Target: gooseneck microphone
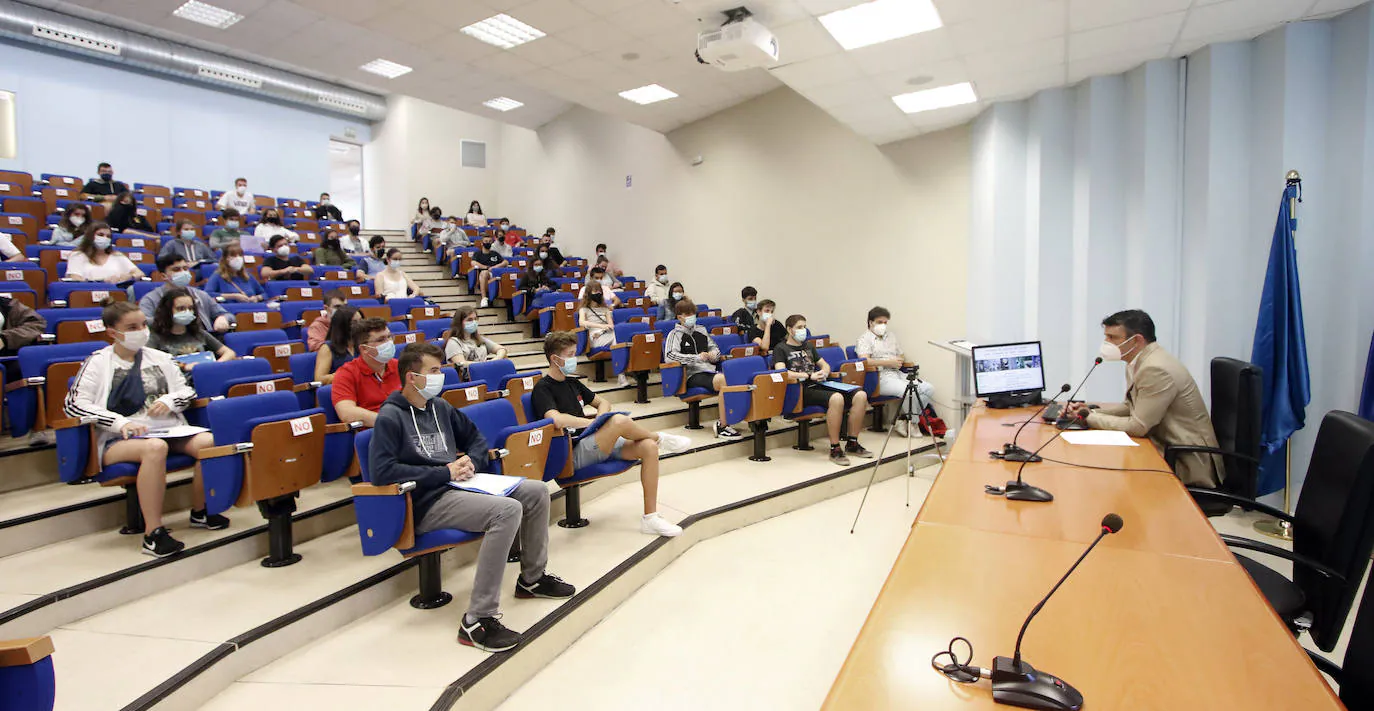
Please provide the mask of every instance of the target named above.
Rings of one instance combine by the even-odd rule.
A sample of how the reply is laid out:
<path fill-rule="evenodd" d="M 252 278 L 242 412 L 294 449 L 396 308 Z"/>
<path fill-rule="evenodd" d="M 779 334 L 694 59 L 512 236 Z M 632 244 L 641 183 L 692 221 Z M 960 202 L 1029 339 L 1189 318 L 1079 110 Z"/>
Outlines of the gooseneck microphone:
<path fill-rule="evenodd" d="M 1063 429 L 1057 429 L 1052 437 L 1035 450 L 1026 460 L 1022 461 L 1018 468 L 1016 480 L 1007 482 L 1002 492 L 1008 500 L 1043 502 L 1053 501 L 1053 494 L 1042 488 L 1028 485 L 1023 482 L 1022 474 L 1027 462 L 1037 462 L 1042 461 L 1038 454 L 1062 434 Z M 994 490 L 988 489 L 989 493 Z"/>
<path fill-rule="evenodd" d="M 1006 461 L 1023 462 L 1031 461 L 1035 462 L 1042 461 L 1030 452 L 1018 446 L 1017 442 L 1019 435 L 1026 425 L 1038 418 L 1042 413 L 1062 395 L 1071 389 L 1069 384 L 1065 383 L 1054 397 L 1042 405 L 1040 409 L 1018 427 L 1010 443 L 1006 443 L 1001 451 L 989 452 L 990 456 Z"/>
<path fill-rule="evenodd" d="M 1099 356 L 1094 359 L 1094 363 L 1067 401 L 1064 409 L 1056 420 L 1056 425 L 1061 427 L 1072 420 L 1066 416 L 1068 406 L 1072 404 L 1078 393 L 1085 384 L 1087 380 L 1099 365 L 1103 362 L 1103 358 Z"/>
<path fill-rule="evenodd" d="M 1105 536 L 1119 532 L 1125 523 L 1116 513 L 1108 513 L 1102 521 L 1100 533 L 1044 598 L 1033 608 L 1020 629 L 1013 657 L 995 657 L 991 678 L 994 702 L 1026 708 L 1056 711 L 1076 711 L 1082 708 L 1083 698 L 1080 692 L 1059 678 L 1034 668 L 1020 657 L 1022 640 L 1030 623 L 1047 602 Z"/>

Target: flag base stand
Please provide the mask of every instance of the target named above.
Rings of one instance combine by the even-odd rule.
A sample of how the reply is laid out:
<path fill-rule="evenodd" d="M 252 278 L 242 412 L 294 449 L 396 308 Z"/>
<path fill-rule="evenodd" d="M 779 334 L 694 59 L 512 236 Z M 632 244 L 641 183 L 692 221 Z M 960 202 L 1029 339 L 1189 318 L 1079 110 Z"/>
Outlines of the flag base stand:
<path fill-rule="evenodd" d="M 1271 518 L 1258 521 L 1253 524 L 1254 530 L 1269 537 L 1288 542 L 1292 542 L 1293 538 L 1293 533 L 1292 524 L 1286 521 Z"/>

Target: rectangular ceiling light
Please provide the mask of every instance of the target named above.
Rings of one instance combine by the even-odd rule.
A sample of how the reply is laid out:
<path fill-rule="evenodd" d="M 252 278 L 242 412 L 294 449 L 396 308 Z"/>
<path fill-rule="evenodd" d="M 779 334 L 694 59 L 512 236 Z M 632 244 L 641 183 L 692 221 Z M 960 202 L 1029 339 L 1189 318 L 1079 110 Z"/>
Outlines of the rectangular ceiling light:
<path fill-rule="evenodd" d="M 677 97 L 677 94 L 656 84 L 652 84 L 631 90 L 620 92 L 619 96 L 638 104 L 644 105 Z"/>
<path fill-rule="evenodd" d="M 973 103 L 978 100 L 971 83 L 965 82 L 899 95 L 891 98 L 903 112 L 910 114 Z"/>
<path fill-rule="evenodd" d="M 412 71 L 411 67 L 403 65 L 384 59 L 379 58 L 361 66 L 360 69 L 392 79 L 399 77 Z"/>
<path fill-rule="evenodd" d="M 172 13 L 178 17 L 219 29 L 225 29 L 242 20 L 244 16 L 229 10 L 195 0 L 189 0 Z"/>
<path fill-rule="evenodd" d="M 545 36 L 545 33 L 506 14 L 499 14 L 463 28 L 461 32 L 481 41 L 505 49 L 509 49 Z"/>
<path fill-rule="evenodd" d="M 483 104 L 488 107 L 503 112 L 512 110 L 520 107 L 524 105 L 523 103 L 506 97 L 499 97 L 483 102 Z"/>
<path fill-rule="evenodd" d="M 818 18 L 825 28 L 846 51 L 936 29 L 943 26 L 938 13 L 931 0 L 875 0 L 824 15 Z"/>

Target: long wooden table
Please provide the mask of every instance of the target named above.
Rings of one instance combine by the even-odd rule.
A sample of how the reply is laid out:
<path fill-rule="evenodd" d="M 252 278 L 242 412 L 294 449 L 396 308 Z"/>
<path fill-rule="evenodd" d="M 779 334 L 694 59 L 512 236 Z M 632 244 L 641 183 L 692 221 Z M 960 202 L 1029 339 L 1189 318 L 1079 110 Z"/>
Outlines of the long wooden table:
<path fill-rule="evenodd" d="M 1085 709 L 1183 711 L 1233 708 L 1314 711 L 1343 708 L 1301 648 L 1230 553 L 1182 485 L 1147 439 L 1135 447 L 1091 447 L 1052 442 L 1042 454 L 1051 459 L 1105 468 L 1091 469 L 1047 461 L 1025 465 L 1024 480 L 1054 493 L 1053 503 L 1010 501 L 984 493 L 984 484 L 1001 485 L 1015 477 L 1017 465 L 990 459 L 987 451 L 999 449 L 1034 410 L 989 410 L 979 404 L 964 425 L 867 620 L 826 700 L 825 710 L 997 709 L 987 680 L 970 685 L 954 683 L 932 669 L 929 660 L 957 635 L 972 640 L 975 665 L 991 668 L 994 655 L 1010 656 L 1023 618 L 1097 535 L 1103 515 L 1115 511 L 1126 521 L 1120 533 L 1106 537 L 1030 625 L 1022 649 L 1024 660 L 1075 685 L 1085 696 Z M 1055 434 L 1054 427 L 1031 423 L 1017 441 L 1031 451 Z"/>

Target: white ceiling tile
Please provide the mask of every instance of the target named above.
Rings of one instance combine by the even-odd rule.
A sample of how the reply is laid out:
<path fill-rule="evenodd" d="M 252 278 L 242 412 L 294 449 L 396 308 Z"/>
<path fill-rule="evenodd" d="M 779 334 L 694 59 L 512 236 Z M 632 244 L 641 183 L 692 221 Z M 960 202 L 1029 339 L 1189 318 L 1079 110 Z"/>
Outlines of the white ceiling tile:
<path fill-rule="evenodd" d="M 945 26 L 949 26 L 980 19 L 1008 15 L 1032 14 L 1037 15 L 1058 15 L 1062 20 L 1066 9 L 1065 0 L 933 0 Z M 1148 3 L 1152 0 L 1141 0 Z"/>
<path fill-rule="evenodd" d="M 722 25 L 726 20 L 725 11 L 743 6 L 750 10 L 754 18 L 766 27 L 775 30 L 779 27 L 809 17 L 812 13 L 796 0 L 758 0 L 744 4 L 739 0 L 672 0 L 673 6 L 680 12 L 692 19 L 699 19 L 703 25 L 703 29 L 714 29 Z M 842 0 L 851 4 L 856 4 L 861 0 Z"/>
<path fill-rule="evenodd" d="M 708 72 L 719 72 L 714 68 L 699 64 L 694 58 L 678 56 L 673 56 L 662 59 L 645 61 L 641 60 L 634 63 L 630 68 L 632 72 L 653 82 L 658 82 L 682 76 Z"/>
<path fill-rule="evenodd" d="M 539 66 L 553 66 L 557 64 L 586 54 L 586 52 L 556 37 L 550 36 L 520 45 L 508 51 Z"/>
<path fill-rule="evenodd" d="M 586 10 L 596 15 L 606 15 L 611 14 L 632 6 L 644 0 L 573 0 L 574 3 Z"/>
<path fill-rule="evenodd" d="M 399 5 L 402 0 L 296 0 L 300 5 L 349 23 L 360 24 Z M 211 0 L 211 4 L 221 4 Z"/>
<path fill-rule="evenodd" d="M 620 31 L 603 18 L 598 20 L 560 32 L 558 38 L 587 53 L 599 52 L 607 48 L 607 38 Z"/>
<path fill-rule="evenodd" d="M 269 0 L 213 0 L 213 4 L 240 14 L 246 15 L 257 10 L 266 5 Z"/>
<path fill-rule="evenodd" d="M 507 77 L 513 77 L 540 68 L 535 63 L 507 51 L 497 53 L 473 60 L 472 65 L 482 68 L 499 75 Z"/>
<path fill-rule="evenodd" d="M 979 77 L 975 74 L 973 82 L 976 94 L 983 101 L 996 101 L 1017 100 L 1031 95 L 1042 90 L 1063 85 L 1066 81 L 1067 71 L 1066 65 L 1058 64 L 1038 68 L 1023 72 L 996 72 Z"/>
<path fill-rule="evenodd" d="M 869 122 L 875 123 L 884 122 L 888 124 L 887 130 L 892 130 L 910 124 L 907 116 L 890 100 L 883 98 L 869 101 L 833 106 L 826 109 L 829 114 L 838 120 L 850 124 Z"/>
<path fill-rule="evenodd" d="M 878 74 L 901 70 L 917 72 L 924 66 L 953 59 L 956 55 L 948 30 L 940 29 L 861 48 L 849 52 L 856 64 L 868 74 Z"/>
<path fill-rule="evenodd" d="M 432 23 L 451 30 L 457 30 L 497 14 L 497 10 L 474 0 L 464 0 L 458 3 L 451 0 L 403 0 L 403 4 L 392 8 L 387 12 L 404 16 L 414 23 Z"/>
<path fill-rule="evenodd" d="M 886 96 L 891 96 L 969 81 L 969 74 L 962 61 L 951 60 L 923 66 L 917 70 L 905 69 L 871 76 L 870 80 Z M 929 77 L 929 81 L 923 81 L 913 84 L 911 80 Z"/>
<path fill-rule="evenodd" d="M 985 106 L 982 102 L 977 103 L 911 114 L 907 115 L 912 124 L 924 132 L 939 130 L 968 122 L 977 116 Z"/>
<path fill-rule="evenodd" d="M 864 0 L 799 0 L 799 4 L 810 13 L 816 16 L 819 16 L 860 4 Z"/>
<path fill-rule="evenodd" d="M 807 89 L 802 93 L 810 100 L 823 108 L 868 103 L 889 100 L 873 83 L 866 81 L 858 81 Z"/>
<path fill-rule="evenodd" d="M 619 79 L 623 74 L 617 67 L 597 58 L 589 56 L 584 56 L 562 63 L 556 68 L 559 72 L 579 80 L 602 86 L 610 84 L 620 84 Z"/>
<path fill-rule="evenodd" d="M 450 34 L 453 30 L 435 22 L 418 22 L 412 17 L 401 13 L 388 12 L 382 13 L 363 23 L 363 27 L 383 34 L 400 41 L 412 44 L 422 45 L 441 36 Z"/>
<path fill-rule="evenodd" d="M 1153 45 L 1172 45 L 1177 37 L 1187 12 L 1177 12 L 1169 14 L 1070 34 L 1068 45 L 1068 59 L 1071 63 L 1097 56 L 1110 55 Z"/>
<path fill-rule="evenodd" d="M 949 24 L 947 28 L 956 51 L 965 54 L 994 51 L 998 49 L 1063 35 L 1067 33 L 1066 10 L 1065 0 L 1029 0 L 1007 8 L 1002 12 L 989 13 L 958 24 Z"/>
<path fill-rule="evenodd" d="M 675 28 L 679 28 L 690 34 L 696 32 L 689 17 L 678 12 L 665 2 L 650 1 L 635 5 L 605 17 L 604 19 L 622 30 L 638 36 L 649 36 Z"/>
<path fill-rule="evenodd" d="M 1096 76 L 1114 75 L 1128 71 L 1150 60 L 1165 56 L 1169 49 L 1166 44 L 1138 49 L 1123 53 L 1096 57 L 1068 64 L 1067 80 L 1069 84 L 1074 84 L 1084 79 Z"/>
<path fill-rule="evenodd" d="M 514 7 L 507 14 L 550 35 L 594 20 L 596 16 L 575 4 L 570 0 L 534 0 Z"/>
<path fill-rule="evenodd" d="M 1241 28 L 1271 26 L 1300 17 L 1308 4 L 1291 0 L 1227 0 L 1222 2 L 1194 7 L 1188 14 L 1180 38 L 1185 40 L 1196 37 L 1212 35 Z"/>
<path fill-rule="evenodd" d="M 1138 0 L 1070 0 L 1069 9 L 1069 29 L 1074 32 L 1113 25 L 1186 10 L 1193 4 L 1192 0 L 1149 0 L 1145 3 Z"/>
<path fill-rule="evenodd" d="M 171 23 L 167 26 L 174 28 L 185 26 L 189 29 L 195 27 L 205 27 L 181 18 L 173 18 L 171 13 L 183 3 L 176 0 L 107 0 L 96 8 L 102 12 L 149 24 L 160 24 L 167 19 L 175 19 L 177 23 Z"/>
<path fill-rule="evenodd" d="M 841 53 L 769 69 L 773 76 L 794 88 L 799 89 L 817 87 L 856 80 L 863 76 L 863 72 L 853 60 L 849 53 Z"/>
<path fill-rule="evenodd" d="M 462 62 L 468 62 L 502 51 L 498 48 L 479 41 L 457 31 L 452 31 L 422 43 L 421 47 L 451 60 Z"/>
<path fill-rule="evenodd" d="M 966 67 L 974 75 L 984 75 L 1003 72 L 1014 73 L 1038 67 L 1061 65 L 1066 61 L 1066 38 L 1058 37 L 1025 44 L 1020 44 L 998 49 L 994 51 L 969 55 L 962 58 Z"/>
<path fill-rule="evenodd" d="M 1310 14 L 1315 16 L 1341 12 L 1351 9 L 1367 2 L 1369 0 L 1317 0 L 1316 4 L 1311 8 Z"/>
<path fill-rule="evenodd" d="M 816 19 L 808 18 L 774 29 L 778 42 L 780 63 L 791 63 L 803 61 L 843 51 L 841 47 Z"/>

